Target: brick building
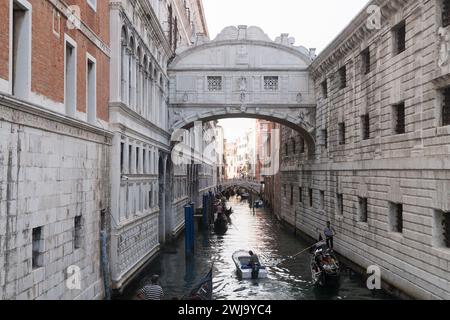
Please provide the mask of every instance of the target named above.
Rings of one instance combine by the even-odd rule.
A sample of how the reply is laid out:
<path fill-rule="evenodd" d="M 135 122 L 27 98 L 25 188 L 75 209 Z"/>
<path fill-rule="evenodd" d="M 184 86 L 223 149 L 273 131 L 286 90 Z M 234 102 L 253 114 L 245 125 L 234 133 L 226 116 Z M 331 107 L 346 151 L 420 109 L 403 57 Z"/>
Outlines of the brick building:
<path fill-rule="evenodd" d="M 104 1 L 83 1 L 4 0 L 0 4 L 0 238 L 0 298 L 5 299 L 93 299 L 103 297 L 104 291 L 101 273 L 100 232 L 107 224 L 110 191 L 108 169 L 111 135 L 105 129 L 109 120 L 108 105 L 109 87 L 96 80 L 109 78 L 109 26 L 108 3 Z M 65 282 L 74 277 L 73 287 L 69 288 Z"/>

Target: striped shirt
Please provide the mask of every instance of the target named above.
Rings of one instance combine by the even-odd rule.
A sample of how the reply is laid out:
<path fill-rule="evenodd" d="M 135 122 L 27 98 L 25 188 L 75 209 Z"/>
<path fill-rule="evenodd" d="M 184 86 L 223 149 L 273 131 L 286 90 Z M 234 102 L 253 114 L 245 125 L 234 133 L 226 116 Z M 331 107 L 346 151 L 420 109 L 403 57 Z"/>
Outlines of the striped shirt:
<path fill-rule="evenodd" d="M 161 286 L 157 285 L 147 285 L 141 289 L 139 293 L 143 295 L 146 301 L 147 300 L 162 300 L 164 294 L 162 289 Z"/>

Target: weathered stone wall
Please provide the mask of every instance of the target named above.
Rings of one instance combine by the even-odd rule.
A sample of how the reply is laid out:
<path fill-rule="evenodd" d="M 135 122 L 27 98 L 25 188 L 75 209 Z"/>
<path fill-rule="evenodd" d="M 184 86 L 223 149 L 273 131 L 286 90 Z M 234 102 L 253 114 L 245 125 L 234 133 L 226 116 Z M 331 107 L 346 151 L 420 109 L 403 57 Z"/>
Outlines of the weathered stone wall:
<path fill-rule="evenodd" d="M 412 297 L 426 299 L 450 299 L 450 249 L 444 247 L 436 241 L 438 230 L 435 215 L 450 211 L 450 127 L 442 127 L 442 100 L 439 89 L 449 85 L 447 68 L 438 68 L 439 39 L 437 33 L 440 23 L 440 1 L 421 1 L 403 2 L 401 6 L 393 6 L 394 0 L 378 2 L 383 12 L 381 30 L 359 30 L 367 16 L 363 12 L 313 63 L 311 68 L 315 81 L 317 103 L 316 124 L 316 150 L 315 161 L 292 155 L 292 149 L 283 155 L 281 184 L 287 186 L 287 195 L 283 198 L 282 217 L 315 239 L 322 232 L 328 220 L 336 228 L 335 250 L 364 268 L 374 264 L 381 267 L 383 280 Z M 403 229 L 401 233 L 391 231 L 390 203 L 403 204 Z M 406 23 L 406 50 L 397 55 L 394 50 L 395 38 L 392 31 L 404 19 Z M 394 134 L 395 117 L 393 105 L 405 102 L 405 134 Z M 370 114 L 370 138 L 363 141 L 361 115 Z M 368 222 L 361 222 L 359 198 L 367 198 Z M 370 72 L 365 74 L 361 54 L 368 47 L 370 52 Z M 345 89 L 340 89 L 338 70 L 345 65 L 347 70 Z M 293 132 L 289 129 L 284 129 L 282 146 L 289 146 Z M 339 123 L 345 123 L 345 143 L 340 143 Z M 344 197 L 342 214 L 337 199 L 339 193 Z M 326 79 L 328 86 L 328 96 L 323 95 L 322 84 Z M 309 188 L 313 190 L 313 205 L 309 206 Z M 290 185 L 294 185 L 294 200 L 291 206 Z M 324 142 L 324 128 L 328 131 L 328 147 Z M 303 201 L 299 202 L 299 187 L 302 187 Z"/>
<path fill-rule="evenodd" d="M 5 299 L 101 299 L 104 293 L 100 267 L 100 211 L 109 207 L 109 171 L 110 135 L 92 127 L 53 115 L 47 116 L 39 110 L 24 104 L 17 105 L 11 100 L 1 98 L 0 103 L 0 220 L 0 298 Z M 42 226 L 42 267 L 32 267 L 32 229 Z M 81 290 L 71 290 L 66 287 L 67 269 L 70 265 L 80 267 Z M 80 248 L 75 248 L 75 221 L 76 216 L 81 216 Z"/>

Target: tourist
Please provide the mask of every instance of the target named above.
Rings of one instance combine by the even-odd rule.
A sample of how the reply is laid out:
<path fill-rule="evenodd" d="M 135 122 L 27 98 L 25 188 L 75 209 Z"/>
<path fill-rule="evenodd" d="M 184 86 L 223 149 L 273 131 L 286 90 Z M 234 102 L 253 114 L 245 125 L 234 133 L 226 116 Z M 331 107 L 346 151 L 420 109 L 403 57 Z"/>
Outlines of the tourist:
<path fill-rule="evenodd" d="M 151 279 L 151 284 L 145 286 L 139 291 L 138 295 L 137 295 L 139 299 L 144 300 L 162 300 L 164 295 L 162 288 L 158 283 L 159 277 L 158 275 L 153 275 Z"/>
<path fill-rule="evenodd" d="M 327 223 L 327 226 L 324 231 L 324 234 L 326 238 L 326 243 L 329 249 L 333 250 L 333 239 L 335 234 L 334 230 L 331 226 L 331 222 L 329 220 Z"/>

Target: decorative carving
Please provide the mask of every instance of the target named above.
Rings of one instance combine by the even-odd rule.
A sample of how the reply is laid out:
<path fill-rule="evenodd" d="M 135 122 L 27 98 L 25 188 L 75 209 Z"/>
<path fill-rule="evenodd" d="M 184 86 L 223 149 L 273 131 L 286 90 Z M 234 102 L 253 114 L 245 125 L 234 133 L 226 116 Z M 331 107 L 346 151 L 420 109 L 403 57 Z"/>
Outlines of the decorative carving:
<path fill-rule="evenodd" d="M 241 77 L 241 79 L 240 77 L 238 81 L 239 83 L 239 90 L 242 92 L 246 92 L 247 90 L 247 79 L 245 77 Z"/>
<path fill-rule="evenodd" d="M 438 31 L 439 41 L 439 51 L 438 64 L 441 68 L 448 64 L 450 55 L 450 33 L 448 29 L 440 27 Z"/>

